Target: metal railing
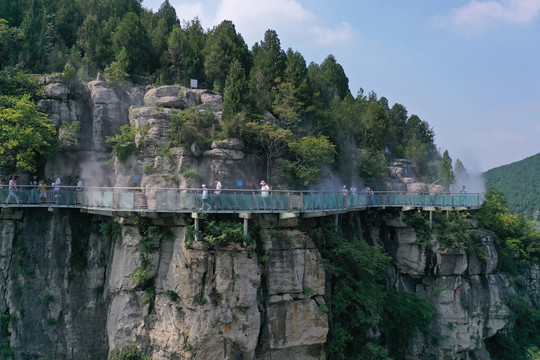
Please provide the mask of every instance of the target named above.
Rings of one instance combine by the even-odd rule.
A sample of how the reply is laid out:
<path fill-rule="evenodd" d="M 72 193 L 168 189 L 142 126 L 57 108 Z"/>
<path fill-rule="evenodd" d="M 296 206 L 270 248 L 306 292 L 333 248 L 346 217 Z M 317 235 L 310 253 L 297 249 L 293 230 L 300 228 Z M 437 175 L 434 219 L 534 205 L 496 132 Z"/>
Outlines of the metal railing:
<path fill-rule="evenodd" d="M 18 185 L 16 189 L 10 189 L 6 186 L 0 186 L 0 204 L 4 207 L 68 207 L 122 211 L 190 212 L 258 212 L 263 213 L 294 212 L 343 211 L 380 207 L 401 207 L 470 208 L 478 208 L 482 202 L 481 194 L 438 193 L 440 194 L 396 192 L 349 193 L 345 195 L 339 191 L 317 191 L 277 190 L 269 191 L 267 196 L 263 196 L 260 190 L 246 190 L 240 189 L 222 190 L 221 194 L 214 194 L 214 190 L 210 189 L 206 201 L 203 198 L 203 190 L 199 189 L 108 187 L 85 188 L 81 190 L 74 186 L 50 187 L 42 188 Z"/>

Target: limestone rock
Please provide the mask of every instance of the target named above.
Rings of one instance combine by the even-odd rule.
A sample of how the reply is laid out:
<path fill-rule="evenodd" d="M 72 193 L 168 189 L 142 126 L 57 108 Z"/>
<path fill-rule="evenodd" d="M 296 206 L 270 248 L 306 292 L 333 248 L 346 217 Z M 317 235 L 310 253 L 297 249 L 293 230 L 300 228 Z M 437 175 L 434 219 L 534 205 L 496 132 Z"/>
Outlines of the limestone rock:
<path fill-rule="evenodd" d="M 214 113 L 222 111 L 222 104 L 223 100 L 222 95 L 216 92 L 209 90 L 203 90 L 195 89 L 191 91 L 196 92 L 199 96 L 201 103 L 198 107 L 201 110 L 208 108 L 214 112 Z"/>
<path fill-rule="evenodd" d="M 42 96 L 43 98 L 61 100 L 67 100 L 68 96 L 69 89 L 68 88 L 64 83 L 51 83 L 47 85 L 46 86 L 43 90 Z"/>
<path fill-rule="evenodd" d="M 419 193 L 427 193 L 429 190 L 427 184 L 419 182 L 409 182 L 411 183 L 406 183 L 406 187 L 408 192 Z"/>
<path fill-rule="evenodd" d="M 214 149 L 218 149 L 236 150 L 240 151 L 244 150 L 244 144 L 242 140 L 240 139 L 228 139 L 224 140 L 214 140 L 212 143 L 211 148 Z"/>
<path fill-rule="evenodd" d="M 184 87 L 176 86 L 164 86 L 148 90 L 144 97 L 144 105 L 154 105 L 160 107 L 176 108 L 183 109 L 190 108 L 191 106 L 200 104 L 200 98 L 196 93 Z"/>
<path fill-rule="evenodd" d="M 94 147 L 100 149 L 104 147 L 106 138 L 116 134 L 121 126 L 128 123 L 128 103 L 121 100 L 116 91 L 105 81 L 98 79 L 99 80 L 92 81 L 87 84 L 90 94 L 91 103 L 93 107 L 92 122 L 92 135 Z"/>
<path fill-rule="evenodd" d="M 219 148 L 209 150 L 205 151 L 203 155 L 206 157 L 224 160 L 241 160 L 245 157 L 245 153 L 241 151 Z"/>

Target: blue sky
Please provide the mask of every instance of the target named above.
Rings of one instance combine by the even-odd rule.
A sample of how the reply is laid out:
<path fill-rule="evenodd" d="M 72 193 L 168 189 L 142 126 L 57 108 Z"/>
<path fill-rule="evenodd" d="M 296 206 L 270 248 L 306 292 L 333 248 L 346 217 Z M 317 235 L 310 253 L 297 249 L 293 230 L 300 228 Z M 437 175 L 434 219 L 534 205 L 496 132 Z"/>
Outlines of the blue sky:
<path fill-rule="evenodd" d="M 232 20 L 249 47 L 262 39 L 267 28 L 277 32 L 284 50 L 291 48 L 300 52 L 308 62 L 321 63 L 329 54 L 333 54 L 344 69 L 349 79 L 349 87 L 354 96 L 361 87 L 367 93 L 372 90 L 388 99 L 390 106 L 398 102 L 407 108 L 409 115 L 416 114 L 431 125 L 436 135 L 436 145 L 443 151 L 448 150 L 453 160 L 461 159 L 470 172 L 482 171 L 519 160 L 540 152 L 540 49 L 538 42 L 540 35 L 540 0 L 455 0 L 451 1 L 423 0 L 333 0 L 215 0 L 197 1 L 169 0 L 180 20 L 190 20 L 198 16 L 204 28 L 209 29 L 226 19 Z M 163 0 L 143 0 L 143 6 L 157 11 Z"/>

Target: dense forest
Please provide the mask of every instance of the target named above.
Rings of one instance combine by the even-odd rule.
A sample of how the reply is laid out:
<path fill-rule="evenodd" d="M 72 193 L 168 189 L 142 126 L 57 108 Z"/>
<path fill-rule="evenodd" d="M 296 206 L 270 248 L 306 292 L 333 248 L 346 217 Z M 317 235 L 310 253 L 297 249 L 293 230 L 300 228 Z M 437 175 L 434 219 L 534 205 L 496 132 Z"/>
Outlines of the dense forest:
<path fill-rule="evenodd" d="M 505 194 L 510 210 L 515 213 L 522 213 L 533 214 L 540 209 L 540 184 L 538 180 L 540 177 L 540 153 L 523 160 L 489 170 L 483 174 L 487 188 L 496 188 Z"/>
<path fill-rule="evenodd" d="M 326 161 L 345 180 L 358 175 L 375 183 L 386 175 L 388 158 L 408 158 L 415 162 L 418 171 L 428 182 L 440 178 L 445 186 L 453 181 L 451 160 L 447 153 L 444 160 L 434 143 L 434 132 L 427 122 L 414 115 L 409 115 L 406 107 L 398 103 L 391 105 L 385 97 L 359 89 L 355 97 L 350 91 L 346 74 L 334 55 L 329 55 L 321 64 L 307 63 L 302 54 L 292 49 L 283 50 L 276 31 L 267 30 L 261 41 L 254 44 L 250 49 L 231 21 L 224 21 L 211 29 L 204 30 L 197 18 L 181 24 L 173 6 L 166 0 L 156 13 L 142 7 L 140 0 L 61 0 L 52 2 L 44 0 L 0 1 L 0 92 L 3 108 L 15 108 L 14 101 L 5 96 L 15 96 L 19 99 L 26 94 L 20 73 L 63 73 L 66 78 L 86 82 L 94 79 L 99 71 L 111 82 L 121 87 L 130 84 L 177 84 L 188 86 L 191 79 L 197 79 L 200 87 L 218 91 L 224 95 L 222 129 L 211 133 L 211 137 L 241 136 L 250 145 L 261 150 L 283 146 L 294 160 L 289 165 L 291 179 L 298 179 L 298 186 L 310 184 L 318 180 L 312 159 L 318 159 L 317 166 Z M 208 129 L 201 129 L 194 138 L 208 138 Z M 265 136 L 252 137 L 254 131 Z M 26 164 L 10 162 L 12 167 Z M 308 152 L 307 146 L 319 152 Z"/>

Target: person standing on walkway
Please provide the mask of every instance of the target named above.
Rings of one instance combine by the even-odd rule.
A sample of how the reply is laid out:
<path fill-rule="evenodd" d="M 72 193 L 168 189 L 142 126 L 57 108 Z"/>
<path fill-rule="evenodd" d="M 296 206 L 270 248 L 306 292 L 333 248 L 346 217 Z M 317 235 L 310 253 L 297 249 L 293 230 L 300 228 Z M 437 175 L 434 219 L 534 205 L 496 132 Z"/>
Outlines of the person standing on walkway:
<path fill-rule="evenodd" d="M 220 196 L 222 193 L 222 188 L 223 186 L 221 182 L 216 178 L 214 180 L 215 185 L 214 196 L 214 206 L 216 209 L 221 207 L 221 201 Z"/>
<path fill-rule="evenodd" d="M 54 188 L 54 195 L 55 201 L 58 205 L 59 204 L 61 196 L 60 192 L 61 188 L 61 180 L 58 173 L 55 173 L 54 176 L 55 180 L 52 184 L 52 185 Z"/>
<path fill-rule="evenodd" d="M 348 206 L 348 194 L 349 192 L 346 185 L 343 185 L 342 191 L 343 197 L 343 206 L 346 207 Z"/>
<path fill-rule="evenodd" d="M 351 201 L 351 204 L 349 205 L 354 205 L 352 206 L 358 205 L 357 196 L 357 189 L 353 183 L 349 189 Z"/>
<path fill-rule="evenodd" d="M 202 195 L 201 197 L 202 201 L 201 210 L 204 210 L 206 206 L 209 209 L 211 209 L 211 206 L 208 201 L 209 195 L 208 189 L 206 185 L 204 184 L 202 184 Z"/>
<path fill-rule="evenodd" d="M 44 179 L 41 179 L 38 186 L 39 186 L 39 192 L 40 192 L 39 196 L 42 203 L 48 202 L 47 201 L 47 187 L 46 183 Z"/>
<path fill-rule="evenodd" d="M 6 204 L 8 204 L 11 198 L 14 197 L 18 205 L 20 203 L 19 199 L 16 193 L 17 191 L 17 176 L 11 176 L 9 181 L 8 190 L 8 195 L 6 199 Z"/>
<path fill-rule="evenodd" d="M 261 187 L 261 197 L 264 208 L 264 210 L 268 210 L 266 209 L 269 208 L 268 199 L 269 201 L 269 187 L 263 179 L 260 183 Z"/>
<path fill-rule="evenodd" d="M 75 199 L 76 205 L 80 205 L 83 204 L 84 196 L 83 189 L 84 191 L 84 184 L 81 178 L 77 176 L 76 181 L 76 190 Z"/>
<path fill-rule="evenodd" d="M 39 183 L 37 175 L 36 176 L 35 174 L 30 182 L 31 187 L 30 194 L 30 203 L 38 203 L 39 201 L 39 191 L 38 187 Z"/>

